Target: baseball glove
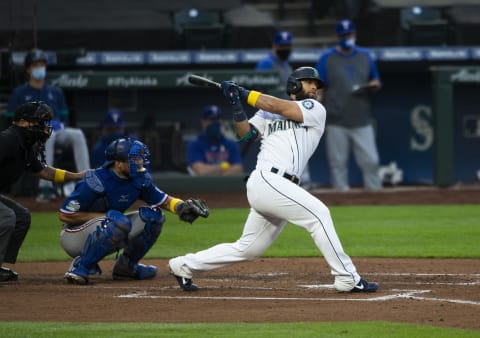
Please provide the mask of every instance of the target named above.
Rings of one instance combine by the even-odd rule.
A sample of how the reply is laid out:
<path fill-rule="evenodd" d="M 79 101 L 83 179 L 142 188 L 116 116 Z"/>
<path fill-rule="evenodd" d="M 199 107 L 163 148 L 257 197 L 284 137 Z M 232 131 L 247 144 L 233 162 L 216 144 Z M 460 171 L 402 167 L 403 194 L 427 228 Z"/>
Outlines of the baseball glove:
<path fill-rule="evenodd" d="M 182 221 L 192 223 L 200 216 L 206 218 L 209 216 L 209 208 L 206 203 L 206 202 L 201 199 L 193 198 L 189 198 L 179 205 L 177 209 L 177 213 Z"/>

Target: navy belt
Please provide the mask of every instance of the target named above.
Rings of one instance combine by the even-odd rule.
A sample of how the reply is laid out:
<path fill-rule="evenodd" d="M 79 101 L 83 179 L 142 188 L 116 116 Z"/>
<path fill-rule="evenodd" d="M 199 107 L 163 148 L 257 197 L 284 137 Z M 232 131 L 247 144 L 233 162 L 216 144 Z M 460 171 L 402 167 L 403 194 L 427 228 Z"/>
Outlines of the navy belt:
<path fill-rule="evenodd" d="M 296 176 L 285 173 L 281 176 L 287 179 L 295 184 L 299 185 L 299 178 Z M 272 167 L 270 171 L 273 173 L 277 174 L 279 171 L 279 169 Z"/>

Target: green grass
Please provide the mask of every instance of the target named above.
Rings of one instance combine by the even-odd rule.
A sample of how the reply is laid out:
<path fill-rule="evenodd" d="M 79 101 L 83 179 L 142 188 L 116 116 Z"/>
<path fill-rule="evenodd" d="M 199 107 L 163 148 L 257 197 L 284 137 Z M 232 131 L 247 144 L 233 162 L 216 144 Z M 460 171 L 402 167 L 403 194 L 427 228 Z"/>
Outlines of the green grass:
<path fill-rule="evenodd" d="M 459 338 L 480 337 L 480 331 L 467 330 L 382 322 L 293 323 L 257 324 L 238 323 L 226 324 L 173 324 L 139 323 L 58 323 L 51 322 L 47 323 L 24 322 L 8 323 L 0 322 L 0 329 L 3 338 L 14 337 L 30 337 L 34 338 L 51 337 L 68 338 L 83 337 L 93 337 L 97 338 L 106 337 L 166 337 L 170 338 L 181 337 L 210 338 L 220 337 L 237 338 L 243 337 L 254 338 L 260 337 L 291 338 L 311 337 L 348 338 L 368 338 L 377 337 L 400 338 L 423 337 L 448 338 L 454 337 Z"/>
<path fill-rule="evenodd" d="M 440 206 L 344 206 L 332 207 L 331 211 L 338 234 L 347 253 L 353 257 L 431 257 L 480 258 L 480 248 L 477 241 L 480 236 L 480 208 L 475 205 L 444 205 Z M 192 225 L 178 221 L 178 217 L 168 213 L 162 234 L 152 250 L 147 254 L 147 258 L 165 258 L 205 249 L 217 243 L 234 241 L 240 236 L 248 209 L 214 209 L 208 219 L 200 219 Z M 61 226 L 56 213 L 33 213 L 31 229 L 20 252 L 19 261 L 69 260 L 69 258 L 58 243 Z M 301 228 L 288 224 L 278 239 L 265 253 L 264 257 L 305 257 L 316 256 L 320 254 L 307 232 Z"/>

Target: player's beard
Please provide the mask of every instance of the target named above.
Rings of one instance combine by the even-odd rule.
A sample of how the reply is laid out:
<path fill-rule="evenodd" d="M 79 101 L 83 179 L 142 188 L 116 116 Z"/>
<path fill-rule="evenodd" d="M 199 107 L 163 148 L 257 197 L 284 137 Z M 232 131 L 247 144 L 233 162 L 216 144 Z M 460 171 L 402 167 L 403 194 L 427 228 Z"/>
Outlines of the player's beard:
<path fill-rule="evenodd" d="M 301 92 L 296 95 L 296 100 L 301 101 L 299 100 L 309 99 L 313 99 L 317 100 L 318 96 L 318 95 L 316 90 L 315 93 L 309 92 L 305 92 L 303 89 Z"/>

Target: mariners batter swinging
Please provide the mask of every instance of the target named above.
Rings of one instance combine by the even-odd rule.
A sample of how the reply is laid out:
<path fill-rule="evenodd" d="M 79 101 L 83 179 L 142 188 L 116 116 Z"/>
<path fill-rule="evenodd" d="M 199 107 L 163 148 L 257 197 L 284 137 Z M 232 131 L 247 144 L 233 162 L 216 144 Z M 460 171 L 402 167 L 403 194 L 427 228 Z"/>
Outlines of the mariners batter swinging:
<path fill-rule="evenodd" d="M 181 289 L 189 292 L 199 289 L 192 281 L 192 274 L 196 271 L 204 271 L 222 267 L 228 264 L 256 259 L 273 243 L 288 222 L 301 227 L 308 231 L 329 265 L 335 278 L 334 287 L 338 292 L 375 292 L 379 285 L 361 278 L 349 256 L 345 253 L 338 237 L 328 209 L 321 201 L 299 186 L 299 179 L 309 159 L 318 145 L 324 131 L 326 115 L 325 109 L 317 100 L 319 89 L 324 87 L 316 69 L 309 67 L 301 67 L 292 72 L 288 80 L 287 91 L 292 100 L 284 100 L 254 91 L 249 91 L 230 81 L 222 82 L 223 93 L 228 98 L 233 109 L 234 125 L 239 136 L 243 139 L 261 139 L 262 145 L 258 155 L 256 168 L 251 174 L 247 183 L 247 196 L 251 209 L 242 234 L 236 242 L 220 244 L 205 250 L 174 258 L 169 261 L 170 271 L 174 274 Z M 248 121 L 241 102 L 247 103 L 259 109 L 252 118 Z"/>

